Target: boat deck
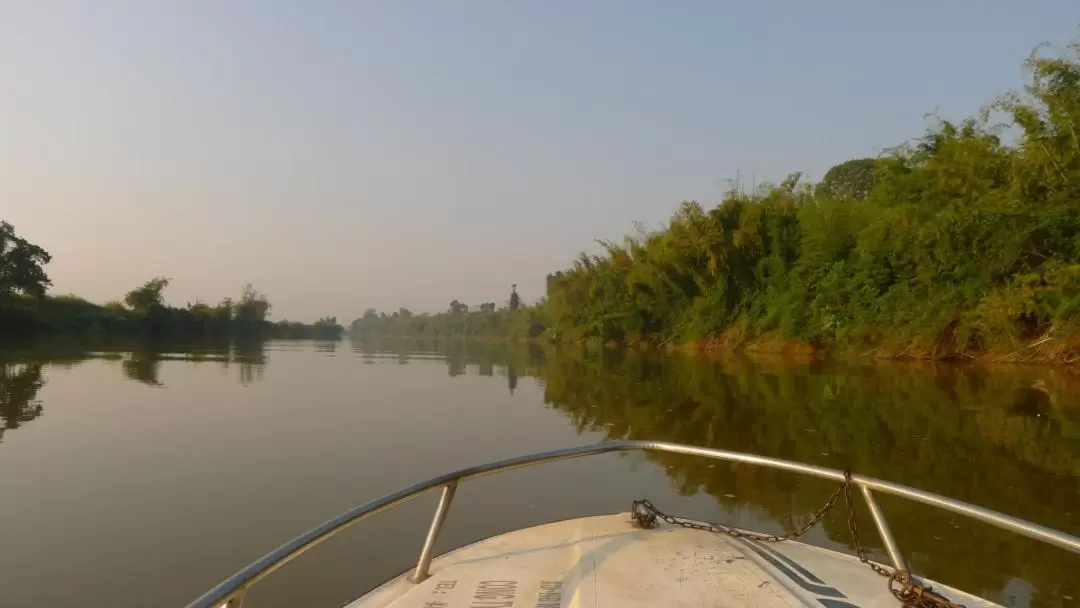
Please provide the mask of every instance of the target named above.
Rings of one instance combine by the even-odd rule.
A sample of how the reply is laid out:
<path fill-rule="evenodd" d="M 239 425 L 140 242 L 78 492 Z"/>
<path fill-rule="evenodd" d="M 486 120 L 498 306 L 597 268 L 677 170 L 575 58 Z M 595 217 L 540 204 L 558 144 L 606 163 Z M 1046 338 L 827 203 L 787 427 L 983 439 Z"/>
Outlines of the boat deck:
<path fill-rule="evenodd" d="M 404 574 L 351 603 L 347 608 L 588 608 L 612 606 L 755 607 L 896 608 L 899 604 L 887 588 L 887 581 L 853 557 L 797 542 L 761 543 L 664 524 L 646 531 L 633 525 L 627 513 L 568 520 L 507 533 L 469 545 L 433 560 L 430 578 L 416 585 Z M 998 605 L 935 583 L 933 589 L 970 608 Z"/>

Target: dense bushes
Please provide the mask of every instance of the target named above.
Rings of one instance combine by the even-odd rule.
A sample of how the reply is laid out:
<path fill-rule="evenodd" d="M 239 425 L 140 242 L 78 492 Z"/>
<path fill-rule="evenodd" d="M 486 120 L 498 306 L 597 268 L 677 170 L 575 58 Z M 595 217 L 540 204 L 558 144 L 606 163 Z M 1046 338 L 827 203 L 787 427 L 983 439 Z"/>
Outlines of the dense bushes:
<path fill-rule="evenodd" d="M 621 243 L 605 243 L 604 255 L 582 255 L 572 268 L 549 276 L 547 308 L 550 336 L 563 340 L 695 342 L 732 334 L 751 336 L 767 334 L 826 345 L 850 344 L 886 346 L 889 353 L 939 357 L 1034 346 L 1013 355 L 1074 358 L 1080 291 L 1080 47 L 1071 46 L 1062 57 L 1029 59 L 1030 82 L 1025 92 L 1003 96 L 978 117 L 957 123 L 943 121 L 931 133 L 876 160 L 860 159 L 834 168 L 816 188 L 800 184 L 799 174 L 749 194 L 733 190 L 714 208 L 707 210 L 697 203 L 684 203 L 664 230 L 628 237 Z"/>

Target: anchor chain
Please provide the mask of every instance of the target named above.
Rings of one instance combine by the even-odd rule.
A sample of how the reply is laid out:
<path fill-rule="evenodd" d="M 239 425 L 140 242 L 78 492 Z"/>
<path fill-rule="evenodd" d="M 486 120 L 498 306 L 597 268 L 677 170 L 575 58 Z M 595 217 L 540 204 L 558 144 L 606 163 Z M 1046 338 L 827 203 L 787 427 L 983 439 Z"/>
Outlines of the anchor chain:
<path fill-rule="evenodd" d="M 852 481 L 850 471 L 845 471 L 844 480 L 812 518 L 792 532 L 781 535 L 775 535 L 745 531 L 715 523 L 699 522 L 667 514 L 661 511 L 648 499 L 637 500 L 632 503 L 631 516 L 641 528 L 654 528 L 657 519 L 685 528 L 727 535 L 736 538 L 766 542 L 781 542 L 799 538 L 824 519 L 843 495 L 846 504 L 848 525 L 858 559 L 877 574 L 888 578 L 888 589 L 904 608 L 964 608 L 964 606 L 952 602 L 918 580 L 907 570 L 891 570 L 875 563 L 870 560 L 862 544 L 855 518 L 854 502 L 851 495 Z"/>

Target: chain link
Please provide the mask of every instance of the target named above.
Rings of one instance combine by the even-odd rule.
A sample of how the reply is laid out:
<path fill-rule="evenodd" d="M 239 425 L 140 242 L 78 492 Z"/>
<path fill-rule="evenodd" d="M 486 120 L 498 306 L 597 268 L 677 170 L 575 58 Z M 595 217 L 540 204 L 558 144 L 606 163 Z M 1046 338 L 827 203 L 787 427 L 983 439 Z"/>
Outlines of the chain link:
<path fill-rule="evenodd" d="M 845 471 L 844 480 L 812 518 L 792 532 L 781 535 L 774 535 L 745 531 L 718 524 L 694 521 L 661 512 L 649 499 L 633 501 L 631 516 L 643 529 L 655 527 L 657 519 L 685 528 L 727 535 L 736 538 L 766 542 L 780 542 L 799 538 L 824 519 L 843 495 L 845 501 L 848 525 L 858 559 L 876 573 L 888 579 L 888 589 L 904 608 L 964 608 L 933 591 L 932 587 L 925 586 L 906 570 L 890 570 L 871 561 L 862 543 L 856 521 L 854 503 L 851 493 L 853 484 L 850 471 Z"/>
<path fill-rule="evenodd" d="M 651 523 L 657 517 L 669 524 L 676 525 L 686 528 L 725 534 L 738 538 L 768 542 L 778 542 L 795 539 L 801 536 L 822 520 L 839 500 L 843 487 L 837 489 L 821 509 L 805 524 L 793 532 L 785 535 L 773 535 L 744 531 L 716 524 L 697 522 L 669 515 L 660 511 L 648 500 L 634 501 L 632 514 L 642 527 L 652 527 Z M 639 507 L 645 509 L 645 513 L 656 516 L 647 524 L 643 523 L 639 516 L 640 511 Z M 644 515 L 645 519 L 650 516 Z"/>
<path fill-rule="evenodd" d="M 885 577 L 892 577 L 894 573 L 883 567 L 869 560 L 867 553 L 861 542 L 860 536 L 855 517 L 854 502 L 851 493 L 852 484 L 850 471 L 845 471 L 844 476 L 844 481 L 839 489 L 843 490 L 846 504 L 848 525 L 857 556 L 861 562 L 878 574 Z"/>

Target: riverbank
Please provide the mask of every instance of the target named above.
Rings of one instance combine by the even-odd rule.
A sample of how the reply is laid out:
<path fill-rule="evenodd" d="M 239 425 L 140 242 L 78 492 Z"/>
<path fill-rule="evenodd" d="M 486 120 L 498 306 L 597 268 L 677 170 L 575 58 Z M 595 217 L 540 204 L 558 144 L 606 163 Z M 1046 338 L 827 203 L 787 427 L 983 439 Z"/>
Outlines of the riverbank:
<path fill-rule="evenodd" d="M 960 351 L 934 344 L 886 343 L 875 345 L 825 345 L 784 338 L 774 334 L 750 336 L 733 329 L 720 336 L 696 342 L 682 343 L 640 340 L 623 342 L 590 340 L 556 341 L 541 337 L 523 338 L 499 336 L 449 337 L 440 338 L 420 335 L 368 336 L 350 335 L 351 340 L 359 344 L 367 344 L 370 348 L 414 346 L 418 348 L 439 348 L 449 345 L 499 345 L 544 348 L 581 348 L 587 350 L 628 350 L 659 353 L 681 353 L 710 359 L 744 355 L 755 360 L 771 360 L 789 363 L 805 363 L 828 359 L 851 362 L 870 361 L 1002 364 L 1061 366 L 1080 366 L 1080 332 L 1061 337 L 1045 336 L 1026 343 L 1004 342 L 982 351 Z"/>
<path fill-rule="evenodd" d="M 742 353 L 751 356 L 777 357 L 794 361 L 819 359 L 828 357 L 846 360 L 866 359 L 896 361 L 925 361 L 1071 365 L 1080 364 L 1080 333 L 1071 333 L 1059 336 L 1050 334 L 1027 341 L 1002 341 L 979 348 L 958 348 L 955 342 L 882 341 L 876 344 L 825 345 L 780 337 L 774 333 L 750 337 L 735 328 L 715 338 L 691 343 L 665 345 L 666 349 L 706 354 L 727 353 Z"/>
<path fill-rule="evenodd" d="M 199 302 L 182 308 L 165 305 L 158 293 L 149 305 L 125 305 L 115 301 L 101 306 L 73 295 L 36 297 L 24 296 L 0 300 L 0 334 L 9 339 L 48 336 L 84 337 L 91 340 L 150 338 L 197 341 L 260 338 L 341 339 L 345 329 L 332 317 L 321 319 L 312 324 L 287 321 L 270 322 L 266 318 L 270 305 L 258 292 L 246 291 L 235 302 L 227 298 L 217 305 L 211 306 Z"/>

